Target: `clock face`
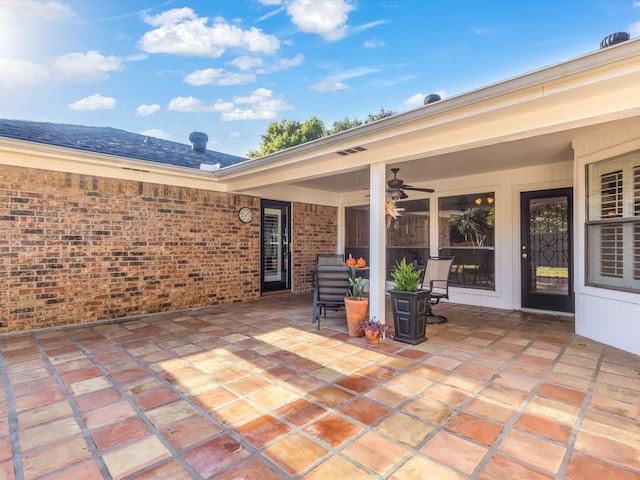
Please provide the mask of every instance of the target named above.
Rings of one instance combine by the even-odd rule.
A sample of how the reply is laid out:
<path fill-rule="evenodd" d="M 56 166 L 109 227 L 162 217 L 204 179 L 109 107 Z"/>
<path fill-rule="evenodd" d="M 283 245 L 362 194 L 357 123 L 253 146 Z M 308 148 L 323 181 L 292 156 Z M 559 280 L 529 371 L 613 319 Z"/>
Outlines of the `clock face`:
<path fill-rule="evenodd" d="M 243 223 L 247 223 L 251 222 L 253 217 L 253 213 L 251 209 L 247 207 L 244 207 L 239 210 L 238 215 L 239 218 Z"/>

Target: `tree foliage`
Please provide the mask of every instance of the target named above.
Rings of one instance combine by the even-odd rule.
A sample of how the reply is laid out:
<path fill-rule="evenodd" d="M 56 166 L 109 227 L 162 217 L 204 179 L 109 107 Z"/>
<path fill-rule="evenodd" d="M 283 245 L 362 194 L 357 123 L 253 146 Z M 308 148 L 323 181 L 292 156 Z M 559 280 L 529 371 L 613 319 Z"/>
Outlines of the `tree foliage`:
<path fill-rule="evenodd" d="M 396 114 L 396 112 L 382 108 L 377 114 L 368 114 L 367 118 L 363 120 L 346 117 L 341 120 L 333 122 L 331 130 L 327 130 L 321 120 L 314 116 L 307 121 L 301 122 L 294 120 L 283 120 L 279 122 L 275 122 L 269 125 L 265 134 L 261 135 L 261 140 L 260 149 L 256 151 L 251 151 L 247 154 L 249 158 L 256 158 L 273 153 L 329 135 L 354 128 L 364 124 L 370 123 Z"/>
<path fill-rule="evenodd" d="M 250 151 L 248 155 L 251 158 L 255 158 L 273 153 L 304 143 L 320 138 L 327 134 L 324 123 L 315 116 L 306 121 L 302 122 L 294 120 L 283 120 L 280 122 L 275 122 L 269 125 L 266 133 L 261 136 L 261 144 L 259 151 Z"/>

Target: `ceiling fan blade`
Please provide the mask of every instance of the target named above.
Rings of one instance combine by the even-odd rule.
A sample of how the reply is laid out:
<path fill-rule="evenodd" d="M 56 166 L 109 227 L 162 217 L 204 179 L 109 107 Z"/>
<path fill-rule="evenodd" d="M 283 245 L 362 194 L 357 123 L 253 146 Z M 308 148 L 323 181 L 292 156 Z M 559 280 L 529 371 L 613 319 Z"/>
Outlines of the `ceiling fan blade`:
<path fill-rule="evenodd" d="M 432 193 L 436 191 L 433 189 L 427 188 L 411 187 L 413 186 L 404 185 L 402 188 L 405 190 L 417 191 L 421 192 Z"/>

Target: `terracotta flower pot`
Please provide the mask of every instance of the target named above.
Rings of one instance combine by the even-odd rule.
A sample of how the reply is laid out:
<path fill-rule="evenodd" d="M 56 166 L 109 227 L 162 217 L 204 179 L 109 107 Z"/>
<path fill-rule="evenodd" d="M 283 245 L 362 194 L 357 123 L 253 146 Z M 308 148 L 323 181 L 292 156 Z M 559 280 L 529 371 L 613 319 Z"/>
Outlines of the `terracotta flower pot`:
<path fill-rule="evenodd" d="M 345 306 L 349 336 L 354 337 L 360 337 L 364 335 L 364 332 L 360 331 L 358 328 L 360 322 L 367 318 L 368 308 L 368 299 L 364 298 L 357 300 L 349 297 L 345 297 Z"/>
<path fill-rule="evenodd" d="M 382 337 L 381 331 L 365 330 L 364 332 L 367 338 L 367 343 L 371 345 L 379 345 L 381 341 Z"/>

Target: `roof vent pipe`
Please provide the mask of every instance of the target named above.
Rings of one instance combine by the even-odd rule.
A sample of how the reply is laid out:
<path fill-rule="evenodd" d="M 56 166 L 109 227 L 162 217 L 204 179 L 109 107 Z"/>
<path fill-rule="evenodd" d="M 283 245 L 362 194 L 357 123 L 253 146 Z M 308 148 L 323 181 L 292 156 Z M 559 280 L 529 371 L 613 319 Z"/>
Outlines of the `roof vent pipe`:
<path fill-rule="evenodd" d="M 203 153 L 206 151 L 206 145 L 208 141 L 208 135 L 202 132 L 193 132 L 189 135 L 189 139 L 192 144 L 192 150 L 196 152 Z"/>
<path fill-rule="evenodd" d="M 436 94 L 430 94 L 426 96 L 424 100 L 424 105 L 425 105 L 436 102 L 441 100 L 441 99 L 440 95 Z"/>
<path fill-rule="evenodd" d="M 606 37 L 601 41 L 600 45 L 600 49 L 606 48 L 614 45 L 620 43 L 630 40 L 630 34 L 627 32 L 617 32 Z"/>

